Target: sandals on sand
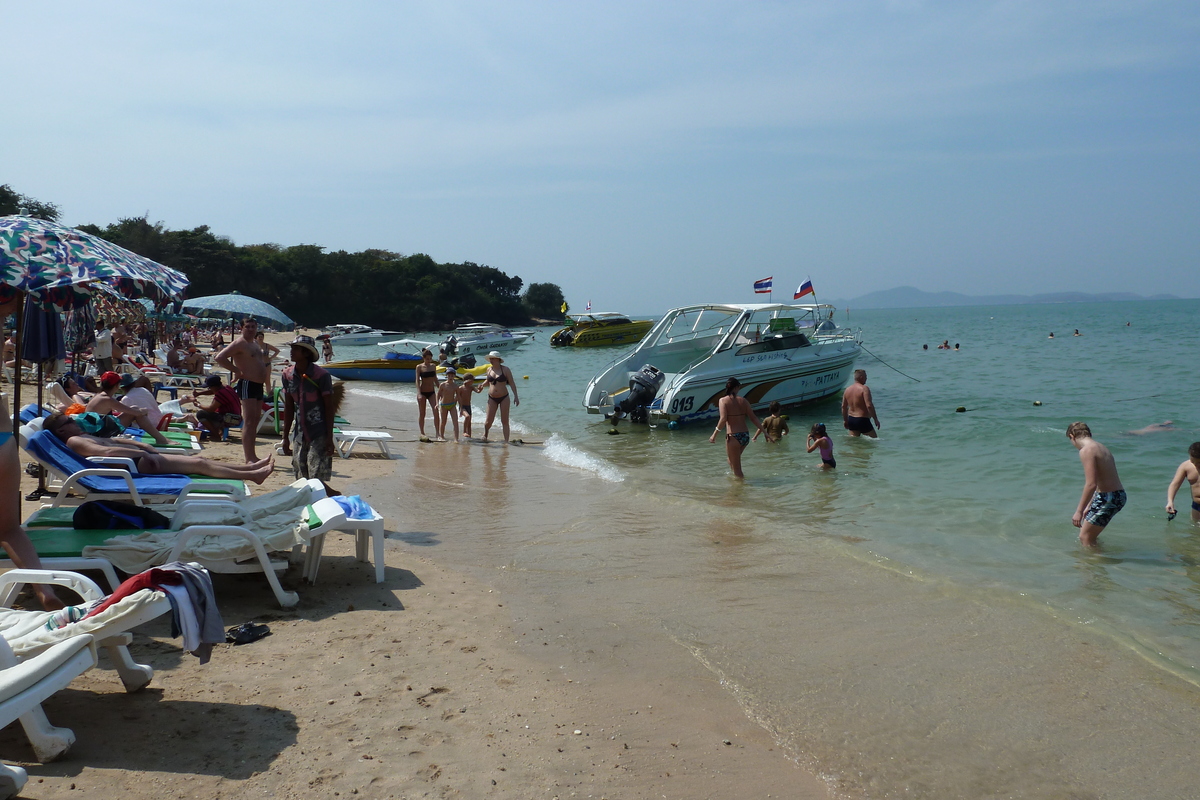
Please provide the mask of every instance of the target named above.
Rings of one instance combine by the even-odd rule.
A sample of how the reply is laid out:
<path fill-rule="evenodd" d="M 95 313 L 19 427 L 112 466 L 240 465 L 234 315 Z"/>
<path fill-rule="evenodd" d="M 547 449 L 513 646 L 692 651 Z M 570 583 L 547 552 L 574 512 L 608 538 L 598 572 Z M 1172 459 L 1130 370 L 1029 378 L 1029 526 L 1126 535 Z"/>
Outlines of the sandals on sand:
<path fill-rule="evenodd" d="M 270 628 L 267 625 L 248 622 L 231 628 L 226 631 L 226 642 L 236 645 L 240 645 L 250 643 L 263 638 L 271 634 Z"/>

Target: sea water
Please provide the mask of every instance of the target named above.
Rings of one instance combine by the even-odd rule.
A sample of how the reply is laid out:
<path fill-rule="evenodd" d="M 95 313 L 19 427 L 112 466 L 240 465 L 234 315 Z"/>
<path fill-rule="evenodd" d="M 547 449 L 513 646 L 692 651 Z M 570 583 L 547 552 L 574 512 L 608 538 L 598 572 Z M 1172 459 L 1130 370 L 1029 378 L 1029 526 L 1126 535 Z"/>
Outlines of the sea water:
<path fill-rule="evenodd" d="M 842 431 L 837 400 L 789 411 L 791 434 L 778 446 L 755 442 L 743 454 L 744 483 L 729 475 L 722 438 L 709 445 L 710 426 L 672 430 L 620 423 L 617 436 L 601 417 L 586 414 L 581 403 L 585 382 L 619 354 L 609 348 L 551 349 L 548 330 L 507 357 L 522 403 L 512 409 L 514 436 L 545 445 L 537 452 L 578 487 L 604 486 L 604 501 L 555 522 L 552 534 L 495 526 L 493 535 L 437 543 L 458 558 L 497 556 L 525 570 L 528 582 L 568 586 L 598 572 L 623 586 L 627 604 L 718 673 L 757 719 L 796 749 L 822 753 L 816 768 L 862 773 L 848 783 L 878 797 L 929 785 L 928 768 L 888 764 L 886 735 L 851 729 L 845 710 L 785 697 L 837 661 L 838 638 L 829 631 L 791 626 L 810 603 L 791 604 L 806 592 L 831 622 L 864 628 L 922 613 L 942 621 L 927 643 L 967 632 L 999 607 L 1039 609 L 1059 622 L 1099 636 L 1162 674 L 1200 688 L 1200 530 L 1190 522 L 1187 486 L 1176 499 L 1181 515 L 1169 523 L 1164 510 L 1167 484 L 1200 432 L 1196 411 L 1200 381 L 1189 359 L 1197 350 L 1199 301 L 838 311 L 838 323 L 862 328 L 865 351 L 856 366 L 867 370 L 881 422 L 880 439 L 851 438 Z M 1081 549 L 1071 520 L 1083 486 L 1082 468 L 1064 429 L 1080 419 L 1112 450 L 1130 500 L 1092 550 Z M 1011 757 L 1011 774 L 975 796 L 1059 796 L 1035 789 L 1048 783 L 1072 792 L 1071 777 L 1029 777 L 1033 753 Z M 857 690 L 884 725 L 897 705 L 928 703 L 925 693 L 878 687 L 875 701 L 866 671 Z M 889 574 L 939 589 L 903 610 L 879 593 Z M 919 714 L 896 713 L 894 735 L 935 741 L 948 760 L 961 735 L 917 733 Z M 838 467 L 822 471 L 818 454 L 805 454 L 804 439 L 814 421 L 828 425 Z M 964 796 L 1001 757 L 991 753 L 932 796 Z M 504 456 L 485 448 L 476 460 L 489 488 L 508 475 Z M 413 403 L 413 386 L 359 383 L 351 391 Z M 790 674 L 802 652 L 819 639 L 828 661 L 808 662 L 803 678 Z M 817 558 L 832 554 L 845 560 L 837 575 L 810 572 Z M 908 642 L 892 642 L 887 654 L 898 671 Z M 1048 634 L 1006 630 L 989 633 L 997 639 Z M 517 486 L 505 502 L 538 502 Z M 670 588 L 671 602 L 637 583 Z M 986 697 L 986 686 L 964 686 L 967 696 Z M 370 350 L 346 348 L 338 357 L 366 357 Z M 1145 434 L 1134 432 L 1168 419 L 1171 425 Z M 475 426 L 481 430 L 484 403 L 476 403 Z M 854 666 L 842 666 L 837 681 L 845 683 Z M 974 754 L 963 751 L 956 760 L 971 765 Z M 1002 665 L 977 664 L 976 675 Z M 936 350 L 944 339 L 961 350 Z M 887 624 L 874 637 L 887 640 Z"/>

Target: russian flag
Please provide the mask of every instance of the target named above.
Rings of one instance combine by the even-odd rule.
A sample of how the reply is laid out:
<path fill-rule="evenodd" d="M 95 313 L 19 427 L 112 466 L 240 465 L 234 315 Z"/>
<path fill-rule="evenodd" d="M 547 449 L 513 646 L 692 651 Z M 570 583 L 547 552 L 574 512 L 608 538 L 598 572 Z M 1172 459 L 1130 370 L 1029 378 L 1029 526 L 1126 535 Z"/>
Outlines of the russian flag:
<path fill-rule="evenodd" d="M 590 300 L 589 300 L 586 305 L 585 312 L 590 312 L 591 310 L 591 304 Z"/>
<path fill-rule="evenodd" d="M 774 276 L 759 280 L 754 283 L 754 289 L 755 293 L 771 293 L 772 289 L 773 277 Z"/>
<path fill-rule="evenodd" d="M 811 280 L 807 280 L 797 289 L 793 299 L 799 299 L 809 294 L 815 294 Z"/>

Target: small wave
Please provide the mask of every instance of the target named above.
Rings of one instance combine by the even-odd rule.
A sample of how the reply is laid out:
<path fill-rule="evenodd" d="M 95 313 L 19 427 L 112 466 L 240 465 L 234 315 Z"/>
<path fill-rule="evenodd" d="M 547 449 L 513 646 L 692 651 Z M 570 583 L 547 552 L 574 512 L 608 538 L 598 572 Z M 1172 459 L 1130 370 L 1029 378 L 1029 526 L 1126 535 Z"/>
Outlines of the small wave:
<path fill-rule="evenodd" d="M 347 387 L 347 391 L 352 394 L 356 395 L 388 400 L 395 402 L 416 405 L 416 398 L 415 389 L 410 395 L 397 390 L 374 389 L 359 387 Z"/>
<path fill-rule="evenodd" d="M 623 473 L 615 466 L 604 460 L 584 452 L 574 447 L 558 434 L 553 434 L 546 440 L 543 452 L 549 458 L 558 463 L 590 472 L 607 481 L 614 482 L 621 482 L 625 479 Z"/>
<path fill-rule="evenodd" d="M 398 390 L 364 388 L 356 387 L 347 388 L 349 392 L 355 395 L 387 400 L 412 406 L 417 406 L 417 396 L 414 388 L 409 392 Z M 487 413 L 486 405 L 473 404 L 473 425 L 482 429 Z M 510 431 L 521 436 L 530 436 L 535 434 L 536 430 L 514 419 L 510 421 Z M 500 423 L 498 415 L 493 424 L 493 429 L 500 430 Z"/>

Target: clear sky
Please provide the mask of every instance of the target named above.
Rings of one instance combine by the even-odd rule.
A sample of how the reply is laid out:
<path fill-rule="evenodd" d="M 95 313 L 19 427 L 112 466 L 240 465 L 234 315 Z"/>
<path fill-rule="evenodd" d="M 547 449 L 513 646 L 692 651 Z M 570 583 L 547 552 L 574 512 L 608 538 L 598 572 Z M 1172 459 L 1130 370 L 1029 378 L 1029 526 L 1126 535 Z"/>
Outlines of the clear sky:
<path fill-rule="evenodd" d="M 491 265 L 530 282 L 557 282 L 573 306 L 644 314 L 691 302 L 753 301 L 752 280 L 773 274 L 781 298 L 810 276 L 822 296 L 847 298 L 900 285 L 977 294 L 1079 290 L 1200 295 L 1200 4 L 1192 2 L 916 2 L 408 2 L 6 2 L 0 66 L 10 82 L 0 136 L 0 183 L 62 208 L 64 222 L 104 224 L 143 213 L 173 229 L 207 224 L 238 243 L 319 244 L 331 249 L 381 248 Z"/>

